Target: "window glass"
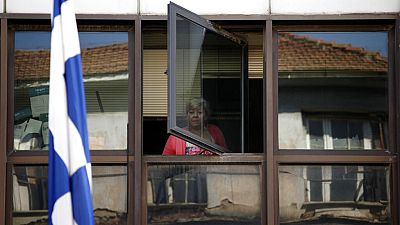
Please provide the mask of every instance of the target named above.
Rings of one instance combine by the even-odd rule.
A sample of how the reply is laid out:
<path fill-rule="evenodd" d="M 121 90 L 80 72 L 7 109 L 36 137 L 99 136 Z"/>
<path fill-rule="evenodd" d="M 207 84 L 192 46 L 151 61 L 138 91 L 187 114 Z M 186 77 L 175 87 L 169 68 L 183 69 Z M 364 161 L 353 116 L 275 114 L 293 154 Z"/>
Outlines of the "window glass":
<path fill-rule="evenodd" d="M 127 148 L 128 72 L 128 32 L 79 32 L 87 109 L 87 118 L 89 137 L 90 150 L 113 149 L 123 150 Z M 48 105 L 50 57 L 50 32 L 16 31 L 15 36 L 14 81 L 15 100 L 14 105 L 14 150 L 48 150 Z"/>
<path fill-rule="evenodd" d="M 15 166 L 13 169 L 12 183 L 13 209 L 13 225 L 47 224 L 47 191 L 47 166 Z M 92 166 L 93 198 L 93 202 L 95 221 L 97 225 L 106 224 L 126 224 L 127 202 L 127 166 Z"/>
<path fill-rule="evenodd" d="M 347 119 L 337 116 L 324 117 L 327 115 L 319 115 L 317 116 L 304 113 L 303 118 L 306 124 L 307 140 L 307 148 L 314 149 L 326 149 L 349 150 L 374 149 L 385 149 L 386 141 L 382 130 L 378 129 L 383 125 L 371 118 Z"/>
<path fill-rule="evenodd" d="M 261 224 L 260 215 L 260 203 L 261 199 L 260 190 L 260 169 L 258 165 L 152 165 L 148 167 L 147 192 L 147 204 L 148 224 L 194 224 L 196 220 L 198 224 Z"/>
<path fill-rule="evenodd" d="M 388 91 L 388 34 L 384 32 L 279 32 L 278 39 L 278 109 L 279 149 L 329 149 L 346 150 L 387 149 Z"/>
<path fill-rule="evenodd" d="M 348 131 L 348 129 L 346 121 L 336 120 L 332 120 L 331 123 L 332 132 L 333 146 L 334 149 L 346 149 L 348 145 L 348 139 L 349 135 L 347 131 Z"/>
<path fill-rule="evenodd" d="M 172 100 L 175 101 L 175 108 L 169 112 L 174 119 L 170 128 L 182 134 L 184 138 L 197 140 L 198 144 L 202 144 L 210 149 L 217 149 L 224 152 L 228 149 L 232 152 L 243 152 L 242 123 L 242 98 L 243 58 L 243 46 L 232 39 L 205 28 L 181 16 L 176 15 L 176 34 L 172 34 L 176 39 L 176 50 L 169 49 L 171 53 L 170 60 L 171 66 L 169 75 L 173 77 L 170 84 Z M 186 142 L 185 154 L 212 154 L 203 149 Z"/>
<path fill-rule="evenodd" d="M 143 139 L 143 150 L 144 154 L 154 154 L 161 155 L 166 142 L 168 138 L 167 126 L 168 90 L 168 76 L 166 73 L 168 67 L 167 46 L 167 27 L 165 22 L 162 27 L 156 29 L 152 26 L 158 25 L 151 24 L 143 27 L 143 53 L 142 57 L 143 63 L 143 92 L 142 96 L 143 116 L 143 129 L 142 133 Z"/>
<path fill-rule="evenodd" d="M 144 154 L 162 154 L 165 145 L 169 136 L 167 132 L 167 108 L 168 104 L 167 83 L 168 77 L 166 73 L 167 69 L 167 29 L 166 24 L 160 25 L 154 22 L 144 24 L 143 33 L 143 107 L 143 150 Z M 249 84 L 248 92 L 249 96 L 248 100 L 249 116 L 248 124 L 249 128 L 248 137 L 248 148 L 245 148 L 245 152 L 263 152 L 263 129 L 261 121 L 263 120 L 262 110 L 263 104 L 263 84 L 262 80 L 263 74 L 263 59 L 262 55 L 263 35 L 262 30 L 256 29 L 253 31 L 248 31 L 244 32 L 238 31 L 234 33 L 247 40 L 249 48 L 248 67 L 248 86 Z M 233 141 L 225 132 L 235 120 L 230 117 L 219 117 L 218 126 L 223 132 L 228 146 L 235 145 Z M 214 113 L 211 115 L 218 117 Z"/>
<path fill-rule="evenodd" d="M 389 181 L 389 167 L 383 166 L 348 165 L 322 166 L 318 165 L 306 166 L 279 166 L 279 211 L 281 224 L 335 224 L 339 225 L 350 224 L 391 224 Z"/>
<path fill-rule="evenodd" d="M 324 148 L 323 129 L 323 125 L 321 120 L 309 120 L 308 127 L 308 129 L 310 137 L 309 136 L 310 144 L 311 148 L 315 148 L 319 149 Z"/>

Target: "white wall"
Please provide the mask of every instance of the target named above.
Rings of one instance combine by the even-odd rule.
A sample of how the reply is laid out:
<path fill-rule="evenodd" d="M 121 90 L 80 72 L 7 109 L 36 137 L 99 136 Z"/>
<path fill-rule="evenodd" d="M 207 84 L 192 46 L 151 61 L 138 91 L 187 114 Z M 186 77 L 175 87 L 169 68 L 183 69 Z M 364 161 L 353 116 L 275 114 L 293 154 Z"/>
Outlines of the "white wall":
<path fill-rule="evenodd" d="M 257 15 L 276 14 L 298 15 L 311 14 L 343 14 L 366 13 L 396 13 L 400 12 L 400 0 L 301 0 L 220 0 L 216 1 L 212 0 L 174 0 L 175 3 L 184 7 L 191 11 L 201 15 L 225 15 L 229 14 L 236 15 Z M 138 14 L 138 7 L 140 4 L 140 13 L 144 15 L 167 15 L 167 5 L 170 0 L 75 0 L 76 12 L 82 14 Z M 8 13 L 50 13 L 52 5 L 52 0 L 5 0 L 5 6 L 4 1 L 0 1 L 0 13 L 4 10 Z M 271 5 L 271 10 L 268 9 Z"/>
<path fill-rule="evenodd" d="M 365 13 L 394 13 L 400 11 L 400 0 L 332 0 L 271 0 L 271 14 L 342 14 Z"/>
<path fill-rule="evenodd" d="M 238 0 L 234 1 L 230 0 L 217 0 L 219 1 L 211 0 L 174 0 L 173 2 L 197 14 L 204 15 L 234 14 L 249 15 L 264 15 L 269 13 L 268 6 L 269 5 L 268 0 Z M 167 4 L 171 1 L 167 0 L 140 0 L 140 10 L 141 14 L 146 15 L 167 15 Z"/>
<path fill-rule="evenodd" d="M 114 149 L 123 150 L 127 149 L 127 134 L 128 112 L 106 112 L 104 113 L 88 113 L 87 118 L 88 129 L 89 137 L 89 145 L 90 149 L 102 150 L 107 149 Z"/>
<path fill-rule="evenodd" d="M 137 14 L 137 0 L 75 0 L 76 13 L 85 14 Z M 53 0 L 6 0 L 6 13 L 50 13 L 52 8 Z"/>

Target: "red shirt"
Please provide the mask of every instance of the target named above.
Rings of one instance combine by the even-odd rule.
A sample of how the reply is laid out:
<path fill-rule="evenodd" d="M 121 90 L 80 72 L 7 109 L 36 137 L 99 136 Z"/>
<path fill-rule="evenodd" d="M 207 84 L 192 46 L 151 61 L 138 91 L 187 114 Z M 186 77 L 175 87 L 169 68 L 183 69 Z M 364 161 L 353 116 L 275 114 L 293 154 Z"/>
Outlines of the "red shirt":
<path fill-rule="evenodd" d="M 186 141 L 172 135 L 170 135 L 166 143 L 163 151 L 163 155 L 185 155 L 185 151 L 187 146 Z M 207 125 L 207 127 L 208 131 L 214 140 L 214 143 L 222 147 L 227 148 L 223 133 L 222 132 L 217 126 L 213 125 L 209 124 L 211 125 Z"/>

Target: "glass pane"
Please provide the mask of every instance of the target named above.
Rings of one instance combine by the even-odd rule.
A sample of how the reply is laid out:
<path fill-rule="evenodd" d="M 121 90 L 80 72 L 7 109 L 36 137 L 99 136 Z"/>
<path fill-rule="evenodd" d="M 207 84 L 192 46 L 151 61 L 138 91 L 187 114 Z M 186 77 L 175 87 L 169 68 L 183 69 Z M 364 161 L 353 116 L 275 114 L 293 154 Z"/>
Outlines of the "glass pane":
<path fill-rule="evenodd" d="M 380 149 L 386 149 L 388 110 L 388 32 L 279 32 L 278 39 L 278 115 L 279 149 L 350 149 L 355 150 Z M 317 118 L 323 120 L 323 128 L 324 144 L 312 145 L 314 136 L 308 128 L 307 120 Z M 382 129 L 377 129 L 371 125 L 379 123 Z"/>
<path fill-rule="evenodd" d="M 79 32 L 82 52 L 82 61 L 85 79 L 85 90 L 87 106 L 87 119 L 89 135 L 89 141 L 90 149 L 95 150 L 109 149 L 122 150 L 127 150 L 128 99 L 128 32 Z"/>
<path fill-rule="evenodd" d="M 350 149 L 363 149 L 364 145 L 363 144 L 364 137 L 363 132 L 363 123 L 359 121 L 350 121 L 349 124 L 349 133 L 350 141 L 349 139 Z"/>
<path fill-rule="evenodd" d="M 12 225 L 18 225 L 47 224 L 47 166 L 15 166 L 13 169 L 13 220 Z M 93 181 L 93 203 L 95 219 L 97 225 L 110 224 L 126 224 L 127 202 L 127 166 L 92 166 Z"/>
<path fill-rule="evenodd" d="M 176 25 L 177 32 L 176 37 L 176 87 L 175 91 L 176 103 L 176 125 L 190 132 L 208 143 L 213 143 L 221 147 L 230 149 L 233 152 L 241 152 L 241 87 L 242 65 L 242 47 L 229 39 L 216 34 L 178 15 Z M 192 154 L 209 153 L 197 147 L 186 143 L 185 154 Z"/>
<path fill-rule="evenodd" d="M 168 77 L 165 73 L 167 70 L 167 26 L 162 26 L 155 22 L 151 22 L 144 24 L 143 31 L 143 53 L 142 57 L 143 61 L 143 91 L 142 95 L 143 117 L 143 153 L 157 155 L 162 154 L 167 140 L 169 136 L 167 132 L 167 110 L 168 106 L 167 95 L 167 81 Z M 260 122 L 263 118 L 262 112 L 263 106 L 263 84 L 262 80 L 263 74 L 263 50 L 263 36 L 262 29 L 248 32 L 234 32 L 239 36 L 246 39 L 249 47 L 248 68 L 249 73 L 248 88 L 249 99 L 248 104 L 249 112 L 248 131 L 248 143 L 249 147 L 245 148 L 245 152 L 263 152 L 263 126 Z M 221 117 L 218 123 L 218 127 L 224 132 L 224 136 L 228 146 L 237 145 L 228 136 L 225 131 L 230 129 L 228 125 L 234 121 L 227 117 Z M 219 91 L 224 91 L 220 88 Z"/>
<path fill-rule="evenodd" d="M 142 27 L 143 43 L 142 59 L 143 65 L 142 69 L 143 73 L 142 105 L 143 107 L 143 128 L 142 132 L 143 142 L 143 153 L 148 154 L 161 155 L 169 135 L 167 132 L 168 111 L 168 77 L 166 73 L 168 66 L 167 33 L 167 28 L 166 24 L 161 28 L 155 30 L 152 26 L 156 26 L 150 23 L 150 25 Z"/>
<path fill-rule="evenodd" d="M 347 165 L 335 166 L 321 166 L 317 165 L 307 166 L 279 166 L 279 188 L 280 224 L 292 224 L 300 225 L 313 224 L 333 224 L 337 225 L 354 224 L 391 224 L 391 217 L 389 195 L 389 167 L 381 166 Z"/>
<path fill-rule="evenodd" d="M 153 165 L 148 167 L 147 192 L 148 216 L 148 224 L 229 224 L 260 224 L 260 203 L 261 199 L 260 190 L 260 167 L 255 165 Z"/>
<path fill-rule="evenodd" d="M 323 129 L 323 121 L 321 120 L 309 120 L 308 123 L 308 130 L 310 137 L 310 144 L 311 148 L 315 148 L 319 149 L 324 148 Z"/>
<path fill-rule="evenodd" d="M 29 32 L 17 31 L 15 34 L 14 71 L 14 150 L 40 150 L 48 148 L 48 96 L 49 92 L 48 87 L 50 63 L 50 32 Z"/>
<path fill-rule="evenodd" d="M 372 137 L 372 144 L 374 149 L 384 149 L 384 146 L 386 146 L 386 140 L 384 135 L 384 129 L 385 129 L 382 123 L 378 121 L 376 122 L 372 122 L 370 123 L 371 127 Z"/>
<path fill-rule="evenodd" d="M 332 120 L 331 123 L 332 133 L 333 145 L 333 149 L 347 149 L 348 147 L 347 139 L 349 135 L 348 132 L 347 125 L 348 127 L 347 121 L 341 120 Z"/>
<path fill-rule="evenodd" d="M 92 150 L 103 149 L 118 149 L 122 150 L 127 148 L 128 74 L 128 32 L 80 32 L 81 52 L 87 108 L 87 117 L 89 136 L 89 145 Z M 15 99 L 14 110 L 14 150 L 48 150 L 48 97 L 50 45 L 50 32 L 16 31 L 15 36 L 15 42 L 14 75 L 15 79 L 14 88 Z"/>

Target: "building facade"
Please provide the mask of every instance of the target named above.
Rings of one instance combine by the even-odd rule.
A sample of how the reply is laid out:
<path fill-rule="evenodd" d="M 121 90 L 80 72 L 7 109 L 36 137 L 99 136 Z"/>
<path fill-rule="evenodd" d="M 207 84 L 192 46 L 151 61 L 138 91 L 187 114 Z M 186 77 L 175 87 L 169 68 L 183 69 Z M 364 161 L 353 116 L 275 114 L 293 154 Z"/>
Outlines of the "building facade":
<path fill-rule="evenodd" d="M 93 198 L 96 224 L 311 224 L 399 224 L 399 193 L 400 103 L 400 1 L 359 0 L 337 1 L 306 0 L 190 1 L 119 0 L 113 1 L 75 0 L 84 76 L 89 137 L 93 169 Z M 48 100 L 51 20 L 50 15 L 52 4 L 50 0 L 5 0 L 0 3 L 1 36 L 0 127 L 0 224 L 26 225 L 47 224 Z M 193 99 L 207 100 L 201 106 L 202 119 L 199 123 L 208 131 L 190 132 L 190 104 Z M 197 151 L 211 155 L 165 155 L 166 143 L 171 136 L 182 138 L 184 152 Z"/>

